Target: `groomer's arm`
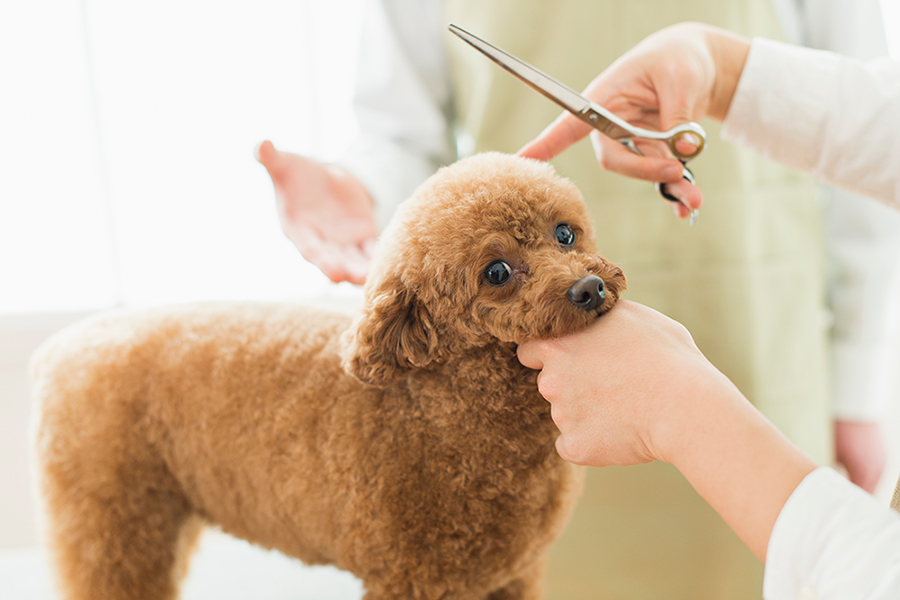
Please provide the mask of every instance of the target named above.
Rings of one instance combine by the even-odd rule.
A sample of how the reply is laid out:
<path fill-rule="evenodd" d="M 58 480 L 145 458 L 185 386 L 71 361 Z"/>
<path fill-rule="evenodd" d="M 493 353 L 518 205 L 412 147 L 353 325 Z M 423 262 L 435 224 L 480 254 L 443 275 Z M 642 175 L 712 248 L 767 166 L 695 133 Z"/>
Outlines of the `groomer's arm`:
<path fill-rule="evenodd" d="M 661 460 L 674 464 L 766 566 L 763 595 L 768 600 L 815 597 L 821 600 L 894 600 L 900 596 L 900 517 L 828 468 L 819 467 L 783 437 L 697 349 L 686 329 L 654 310 L 624 300 L 585 331 L 554 340 L 531 341 L 519 347 L 520 362 L 539 370 L 538 387 L 551 406 L 551 414 L 560 431 L 556 449 L 564 459 L 590 466 L 629 465 Z"/>
<path fill-rule="evenodd" d="M 794 446 L 727 381 L 706 383 L 698 381 L 691 402 L 682 404 L 691 408 L 684 413 L 675 407 L 666 423 L 660 427 L 665 433 L 659 433 L 663 450 L 661 459 L 673 464 L 754 553 L 765 563 L 771 533 L 786 501 L 805 477 L 818 466 Z"/>
<path fill-rule="evenodd" d="M 519 347 L 519 358 L 525 366 L 541 370 L 538 380 L 540 393 L 551 403 L 551 414 L 561 433 L 556 443 L 559 454 L 568 461 L 591 466 L 628 465 L 660 460 L 673 464 L 759 558 L 765 560 L 770 533 L 787 498 L 816 465 L 792 444 L 745 399 L 734 385 L 705 359 L 682 326 L 653 310 L 627 301 L 620 301 L 615 308 L 584 332 L 558 339 L 529 342 Z"/>

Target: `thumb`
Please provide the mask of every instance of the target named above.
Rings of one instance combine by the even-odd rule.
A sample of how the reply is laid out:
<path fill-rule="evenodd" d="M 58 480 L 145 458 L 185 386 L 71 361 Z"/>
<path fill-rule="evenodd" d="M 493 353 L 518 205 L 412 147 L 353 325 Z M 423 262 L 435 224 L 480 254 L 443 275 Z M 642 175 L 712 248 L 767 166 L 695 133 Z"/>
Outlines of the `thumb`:
<path fill-rule="evenodd" d="M 535 138 L 518 151 L 519 156 L 545 161 L 549 160 L 556 156 L 571 145 L 585 137 L 592 128 L 568 112 L 564 112 Z"/>
<path fill-rule="evenodd" d="M 534 340 L 525 342 L 517 347 L 517 354 L 519 362 L 524 366 L 535 370 L 539 370 L 543 368 L 543 362 L 540 351 L 539 341 Z"/>

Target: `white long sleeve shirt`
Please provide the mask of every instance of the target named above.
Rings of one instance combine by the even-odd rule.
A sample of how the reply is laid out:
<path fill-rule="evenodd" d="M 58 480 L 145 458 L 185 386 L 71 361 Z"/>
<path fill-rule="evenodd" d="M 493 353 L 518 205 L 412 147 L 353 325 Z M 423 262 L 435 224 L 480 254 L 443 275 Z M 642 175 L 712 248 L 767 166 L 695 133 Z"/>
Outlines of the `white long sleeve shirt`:
<path fill-rule="evenodd" d="M 360 130 L 359 137 L 340 162 L 364 185 L 375 203 L 377 226 L 382 230 L 400 203 L 441 166 L 456 160 L 456 145 L 453 135 L 451 82 L 441 37 L 446 34 L 446 25 L 443 21 L 441 3 L 437 1 L 403 2 L 402 1 L 367 2 L 354 98 L 354 107 Z"/>
<path fill-rule="evenodd" d="M 810 173 L 827 182 L 869 196 L 900 210 L 900 68 L 900 64 L 887 58 L 861 62 L 828 52 L 813 50 L 756 38 L 752 43 L 749 55 L 722 130 L 722 138 L 751 148 L 777 161 Z"/>
<path fill-rule="evenodd" d="M 900 64 L 885 58 L 862 62 L 827 53 L 759 39 L 754 41 L 722 130 L 722 137 L 760 152 L 780 162 L 808 171 L 826 181 L 868 195 L 900 210 Z M 765 600 L 895 600 L 900 597 L 900 517 L 827 468 L 819 468 L 804 479 L 788 499 L 778 518 L 769 541 L 764 586 Z"/>

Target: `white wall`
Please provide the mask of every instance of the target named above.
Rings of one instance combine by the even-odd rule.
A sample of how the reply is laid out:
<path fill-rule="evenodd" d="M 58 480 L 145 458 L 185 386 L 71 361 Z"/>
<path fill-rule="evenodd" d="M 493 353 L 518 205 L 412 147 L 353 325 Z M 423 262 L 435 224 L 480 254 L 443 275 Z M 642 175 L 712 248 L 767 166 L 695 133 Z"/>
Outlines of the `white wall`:
<path fill-rule="evenodd" d="M 361 0 L 190 0 L 163 0 L 147 3 L 112 0 L 32 0 L 0 3 L 0 248 L 0 548 L 34 545 L 35 541 L 27 452 L 29 401 L 25 371 L 28 356 L 42 339 L 78 315 L 112 307 L 223 299 L 312 300 L 328 295 L 336 303 L 352 301 L 356 294 L 345 286 L 333 287 L 280 233 L 270 179 L 251 154 L 255 144 L 268 137 L 280 148 L 327 159 L 337 156 L 356 130 L 350 106 L 361 19 Z"/>

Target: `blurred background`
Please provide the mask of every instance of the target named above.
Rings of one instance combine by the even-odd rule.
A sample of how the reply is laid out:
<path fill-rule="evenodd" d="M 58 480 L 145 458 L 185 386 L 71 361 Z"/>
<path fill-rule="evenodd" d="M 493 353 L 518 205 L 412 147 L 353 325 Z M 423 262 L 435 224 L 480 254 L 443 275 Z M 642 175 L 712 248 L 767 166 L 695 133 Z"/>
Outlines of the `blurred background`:
<path fill-rule="evenodd" d="M 16 598 L 13 578 L 31 580 L 45 576 L 30 550 L 38 544 L 29 468 L 27 428 L 30 408 L 25 367 L 32 350 L 53 331 L 92 312 L 113 307 L 228 299 L 342 301 L 359 293 L 350 284 L 335 286 L 304 260 L 279 230 L 270 178 L 253 157 L 254 145 L 268 137 L 279 147 L 326 160 L 336 158 L 356 130 L 350 105 L 361 20 L 361 0 L 161 1 L 140 3 L 115 0 L 37 0 L 26 2 L 0 2 L 0 577 L 2 598 Z M 222 541 L 207 552 L 227 556 L 210 559 L 272 580 L 286 564 L 262 560 L 248 549 Z M 312 585 L 310 598 L 358 596 L 362 594 L 352 577 L 331 581 L 326 574 L 324 587 Z M 47 585 L 29 581 L 20 596 L 32 598 Z M 235 581 L 226 579 L 221 588 L 240 594 Z M 217 597 L 208 588 L 198 597 Z"/>
<path fill-rule="evenodd" d="M 306 264 L 279 232 L 269 178 L 251 156 L 254 145 L 269 135 L 280 148 L 333 159 L 356 130 L 349 104 L 360 22 L 360 0 L 231 2 L 165 0 L 148 4 L 107 0 L 44 0 L 4 3 L 0 11 L 0 141 L 0 256 L 0 314 L 88 311 L 119 305 L 143 305 L 217 298 L 283 298 L 321 294 L 327 280 Z"/>
<path fill-rule="evenodd" d="M 37 538 L 28 453 L 27 428 L 30 405 L 24 368 L 31 352 L 48 334 L 90 313 L 109 308 L 221 299 L 296 300 L 337 303 L 359 295 L 353 286 L 332 284 L 280 234 L 270 179 L 251 154 L 256 143 L 268 137 L 277 147 L 326 160 L 335 159 L 357 131 L 350 106 L 363 0 L 261 0 L 254 2 L 160 0 L 142 3 L 113 0 L 34 0 L 0 3 L 0 580 L 33 561 Z M 900 407 L 893 408 L 887 423 L 892 456 L 878 493 L 887 501 L 900 469 Z M 900 57 L 900 0 L 883 0 L 892 54 Z M 361 592 L 351 578 L 325 587 L 353 597 Z M 255 564 L 244 554 L 241 564 Z"/>

